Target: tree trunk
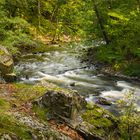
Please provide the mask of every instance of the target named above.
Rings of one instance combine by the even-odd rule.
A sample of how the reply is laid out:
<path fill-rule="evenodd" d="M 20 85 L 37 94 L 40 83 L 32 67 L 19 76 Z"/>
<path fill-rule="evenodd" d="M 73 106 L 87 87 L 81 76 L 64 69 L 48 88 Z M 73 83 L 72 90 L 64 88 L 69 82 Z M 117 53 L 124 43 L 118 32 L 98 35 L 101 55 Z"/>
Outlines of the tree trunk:
<path fill-rule="evenodd" d="M 41 10 L 40 11 L 41 5 L 40 0 L 38 0 L 38 27 L 40 31 L 40 22 Z"/>
<path fill-rule="evenodd" d="M 105 30 L 103 23 L 102 18 L 99 12 L 96 2 L 96 0 L 93 0 L 93 4 L 95 13 L 98 20 L 99 25 L 101 30 L 101 32 L 105 41 L 106 41 L 106 44 L 109 44 L 110 42 L 109 38 L 108 37 L 107 32 Z"/>

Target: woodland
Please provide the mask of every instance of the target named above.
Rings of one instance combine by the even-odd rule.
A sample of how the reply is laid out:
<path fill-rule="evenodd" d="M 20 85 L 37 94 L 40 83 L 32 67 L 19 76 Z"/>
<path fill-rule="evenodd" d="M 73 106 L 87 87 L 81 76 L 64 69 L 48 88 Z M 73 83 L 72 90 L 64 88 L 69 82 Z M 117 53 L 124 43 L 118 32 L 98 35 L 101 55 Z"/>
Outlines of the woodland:
<path fill-rule="evenodd" d="M 140 98 L 140 13 L 140 0 L 0 0 L 0 139 L 5 140 L 82 140 L 140 140 Z"/>

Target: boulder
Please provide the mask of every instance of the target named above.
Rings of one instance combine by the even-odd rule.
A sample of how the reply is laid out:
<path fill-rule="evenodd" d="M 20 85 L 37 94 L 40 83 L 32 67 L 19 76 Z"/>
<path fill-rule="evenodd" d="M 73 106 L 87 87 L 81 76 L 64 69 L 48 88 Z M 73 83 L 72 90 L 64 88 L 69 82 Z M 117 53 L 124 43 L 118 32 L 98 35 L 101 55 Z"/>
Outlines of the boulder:
<path fill-rule="evenodd" d="M 32 103 L 35 105 L 39 105 L 40 107 L 44 107 L 48 109 L 46 118 L 47 117 L 49 117 L 48 120 L 56 120 L 56 124 L 57 123 L 65 124 L 73 130 L 77 132 L 83 139 L 91 140 L 95 139 L 96 140 L 104 140 L 97 132 L 97 134 L 93 131 L 91 130 L 94 130 L 94 126 L 90 124 L 87 122 L 83 121 L 81 114 L 85 111 L 87 103 L 86 103 L 85 99 L 81 96 L 75 91 L 71 91 L 67 92 L 62 90 L 60 91 L 49 91 L 44 95 Z"/>
<path fill-rule="evenodd" d="M 86 106 L 86 102 L 83 97 L 81 97 L 78 93 L 74 91 L 69 93 L 68 92 L 58 91 L 49 91 L 37 101 L 37 105 L 38 104 L 45 107 L 49 108 L 49 113 L 50 113 L 52 117 L 58 118 L 66 121 L 67 120 L 76 120 L 79 114 Z"/>
<path fill-rule="evenodd" d="M 3 75 L 4 80 L 7 82 L 13 82 L 17 80 L 17 75 L 16 77 L 15 73 L 11 73 Z"/>
<path fill-rule="evenodd" d="M 97 98 L 96 104 L 105 105 L 106 105 L 110 106 L 112 103 L 106 99 L 102 97 L 98 97 L 98 100 Z"/>
<path fill-rule="evenodd" d="M 15 75 L 13 76 L 14 63 L 12 57 L 12 56 L 5 47 L 4 47 L 0 45 L 0 72 L 3 78 L 7 81 L 8 79 L 8 81 L 12 81 L 15 80 Z"/>
<path fill-rule="evenodd" d="M 12 57 L 6 48 L 2 46 L 0 46 L 0 70 L 2 74 L 6 74 L 11 73 L 13 72 L 14 64 Z"/>

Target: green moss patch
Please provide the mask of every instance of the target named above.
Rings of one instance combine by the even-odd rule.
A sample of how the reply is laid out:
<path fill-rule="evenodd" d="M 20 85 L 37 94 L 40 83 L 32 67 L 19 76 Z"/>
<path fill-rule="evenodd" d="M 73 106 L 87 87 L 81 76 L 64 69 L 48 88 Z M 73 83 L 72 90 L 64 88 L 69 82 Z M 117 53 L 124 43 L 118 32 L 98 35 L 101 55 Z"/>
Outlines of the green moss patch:
<path fill-rule="evenodd" d="M 46 92 L 47 88 L 46 88 L 42 86 L 36 85 L 32 86 L 34 85 L 19 84 L 15 84 L 14 87 L 15 85 L 15 90 L 13 94 L 14 97 L 18 100 L 23 102 L 27 101 L 31 101 L 41 96 Z"/>
<path fill-rule="evenodd" d="M 102 136 L 106 137 L 107 138 L 111 136 L 109 135 L 116 134 L 118 127 L 118 122 L 116 118 L 107 111 L 103 109 L 96 105 L 94 105 L 88 104 L 87 106 L 87 110 L 85 112 L 82 116 L 83 120 L 87 122 L 88 122 L 94 126 L 94 130 L 91 130 L 94 132 L 101 135 Z"/>

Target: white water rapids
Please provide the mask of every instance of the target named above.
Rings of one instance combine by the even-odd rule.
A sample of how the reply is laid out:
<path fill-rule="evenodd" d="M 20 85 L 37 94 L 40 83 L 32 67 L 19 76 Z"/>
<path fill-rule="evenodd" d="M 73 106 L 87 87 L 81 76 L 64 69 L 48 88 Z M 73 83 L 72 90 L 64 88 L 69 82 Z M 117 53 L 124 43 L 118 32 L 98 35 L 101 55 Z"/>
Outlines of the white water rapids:
<path fill-rule="evenodd" d="M 103 107 L 110 110 L 114 110 L 114 105 L 116 101 L 123 98 L 128 90 L 133 90 L 135 91 L 135 95 L 137 98 L 137 105 L 139 110 L 140 102 L 140 87 L 139 83 L 133 82 L 123 81 L 125 80 L 106 76 L 107 75 L 100 74 L 93 68 L 95 67 L 89 68 L 91 67 L 86 67 L 86 64 L 81 64 L 79 59 L 75 56 L 75 54 L 64 51 L 58 52 L 60 51 L 54 51 L 52 52 L 40 54 L 30 54 L 23 56 L 23 60 L 16 66 L 16 71 L 20 72 L 21 82 L 23 82 L 29 84 L 34 84 L 35 82 L 43 79 L 56 84 L 63 87 L 73 89 L 78 91 L 81 95 L 85 96 L 86 100 L 89 102 L 96 102 L 96 101 L 98 97 L 102 97 L 112 102 L 112 106 L 106 106 L 104 105 Z"/>

